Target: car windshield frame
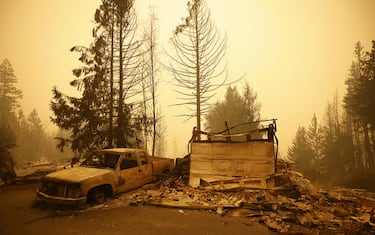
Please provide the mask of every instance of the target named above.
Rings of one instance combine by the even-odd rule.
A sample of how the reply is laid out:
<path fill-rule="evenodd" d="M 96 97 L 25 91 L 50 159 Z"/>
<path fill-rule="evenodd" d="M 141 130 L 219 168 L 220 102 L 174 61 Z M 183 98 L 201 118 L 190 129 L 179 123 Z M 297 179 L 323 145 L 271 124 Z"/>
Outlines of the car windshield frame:
<path fill-rule="evenodd" d="M 91 154 L 82 162 L 81 166 L 94 168 L 107 169 L 105 168 L 115 169 L 120 158 L 120 154 L 116 153 L 104 153 L 96 152 L 92 154 Z"/>

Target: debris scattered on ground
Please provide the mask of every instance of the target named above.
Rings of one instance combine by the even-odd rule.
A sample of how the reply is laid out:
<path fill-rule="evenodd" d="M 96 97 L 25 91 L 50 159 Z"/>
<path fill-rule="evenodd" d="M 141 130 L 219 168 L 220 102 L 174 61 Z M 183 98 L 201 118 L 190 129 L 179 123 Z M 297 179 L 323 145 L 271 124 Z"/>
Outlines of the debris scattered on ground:
<path fill-rule="evenodd" d="M 89 206 L 79 209 L 82 211 L 107 209 L 129 205 L 135 206 L 142 205 L 150 205 L 174 208 L 182 214 L 189 210 L 205 210 L 223 216 L 229 216 L 246 218 L 250 224 L 258 223 L 263 224 L 270 229 L 281 233 L 296 234 L 375 234 L 375 193 L 360 189 L 355 189 L 336 187 L 324 189 L 316 187 L 300 173 L 290 168 L 284 162 L 278 162 L 277 186 L 272 189 L 240 189 L 224 191 L 209 190 L 202 188 L 193 188 L 188 185 L 188 176 L 169 176 L 160 181 L 149 184 L 127 193 L 118 195 L 101 205 Z M 51 215 L 66 214 L 66 210 L 50 210 Z M 72 210 L 67 212 L 75 214 L 80 212 Z M 56 163 L 56 167 L 62 166 Z"/>
<path fill-rule="evenodd" d="M 119 196 L 116 200 L 122 200 L 132 205 L 146 204 L 158 206 L 177 208 L 180 212 L 189 209 L 208 210 L 223 216 L 247 217 L 251 222 L 264 224 L 272 230 L 283 233 L 310 233 L 347 234 L 355 233 L 366 234 L 374 234 L 375 228 L 375 193 L 369 192 L 365 190 L 336 187 L 324 190 L 317 188 L 299 172 L 289 169 L 283 173 L 290 179 L 289 187 L 277 187 L 271 190 L 255 189 L 250 189 L 227 191 L 212 191 L 187 186 L 186 176 L 174 177 L 167 178 L 162 181 L 153 184 L 149 184 L 137 190 Z"/>

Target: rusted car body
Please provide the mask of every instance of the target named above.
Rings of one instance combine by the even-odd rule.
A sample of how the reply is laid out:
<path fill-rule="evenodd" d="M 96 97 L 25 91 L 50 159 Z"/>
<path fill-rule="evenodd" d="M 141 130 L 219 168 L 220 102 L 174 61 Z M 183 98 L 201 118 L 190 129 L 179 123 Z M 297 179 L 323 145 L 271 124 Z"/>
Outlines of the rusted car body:
<path fill-rule="evenodd" d="M 276 122 L 272 119 L 273 123 L 268 126 L 241 133 L 224 133 L 215 134 L 204 132 L 200 133 L 208 136 L 206 140 L 200 140 L 192 138 L 190 142 L 190 156 L 189 185 L 193 187 L 202 187 L 206 189 L 214 189 L 223 190 L 239 188 L 271 188 L 274 184 L 274 175 L 276 171 L 277 153 L 277 139 L 275 135 L 276 128 Z"/>
<path fill-rule="evenodd" d="M 53 204 L 72 205 L 76 206 L 87 203 L 99 204 L 104 202 L 106 198 L 112 195 L 128 191 L 155 180 L 163 174 L 171 172 L 174 167 L 174 159 L 170 159 L 150 156 L 145 150 L 128 148 L 116 148 L 112 149 L 106 149 L 98 151 L 91 155 L 79 166 L 58 171 L 45 175 L 42 179 L 42 187 L 37 191 L 37 195 L 42 201 Z"/>

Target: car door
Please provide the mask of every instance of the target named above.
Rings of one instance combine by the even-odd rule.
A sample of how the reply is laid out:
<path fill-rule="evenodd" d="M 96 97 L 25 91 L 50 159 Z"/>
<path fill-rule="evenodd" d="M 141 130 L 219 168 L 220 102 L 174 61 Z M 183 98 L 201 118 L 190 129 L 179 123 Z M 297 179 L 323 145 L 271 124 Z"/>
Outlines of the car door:
<path fill-rule="evenodd" d="M 148 183 L 152 181 L 152 173 L 153 175 L 152 168 L 152 164 L 147 157 L 147 153 L 146 152 L 142 150 L 143 151 L 137 151 L 140 162 L 142 174 L 142 183 L 144 184 Z"/>
<path fill-rule="evenodd" d="M 129 152 L 124 154 L 122 160 L 121 158 L 120 167 L 119 171 L 120 169 L 119 177 L 117 181 L 118 192 L 124 192 L 135 188 L 140 186 L 142 183 L 142 176 L 143 176 L 141 168 L 138 163 L 137 157 L 135 152 Z"/>

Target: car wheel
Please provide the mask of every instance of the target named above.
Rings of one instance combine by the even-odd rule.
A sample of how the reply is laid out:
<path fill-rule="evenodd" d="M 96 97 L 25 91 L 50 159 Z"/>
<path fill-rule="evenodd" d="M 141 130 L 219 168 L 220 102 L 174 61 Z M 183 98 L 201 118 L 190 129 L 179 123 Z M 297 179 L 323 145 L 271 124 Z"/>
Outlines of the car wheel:
<path fill-rule="evenodd" d="M 89 200 L 91 203 L 96 204 L 100 204 L 104 203 L 106 198 L 106 194 L 105 194 L 104 190 L 100 189 L 94 189 L 90 195 Z"/>

